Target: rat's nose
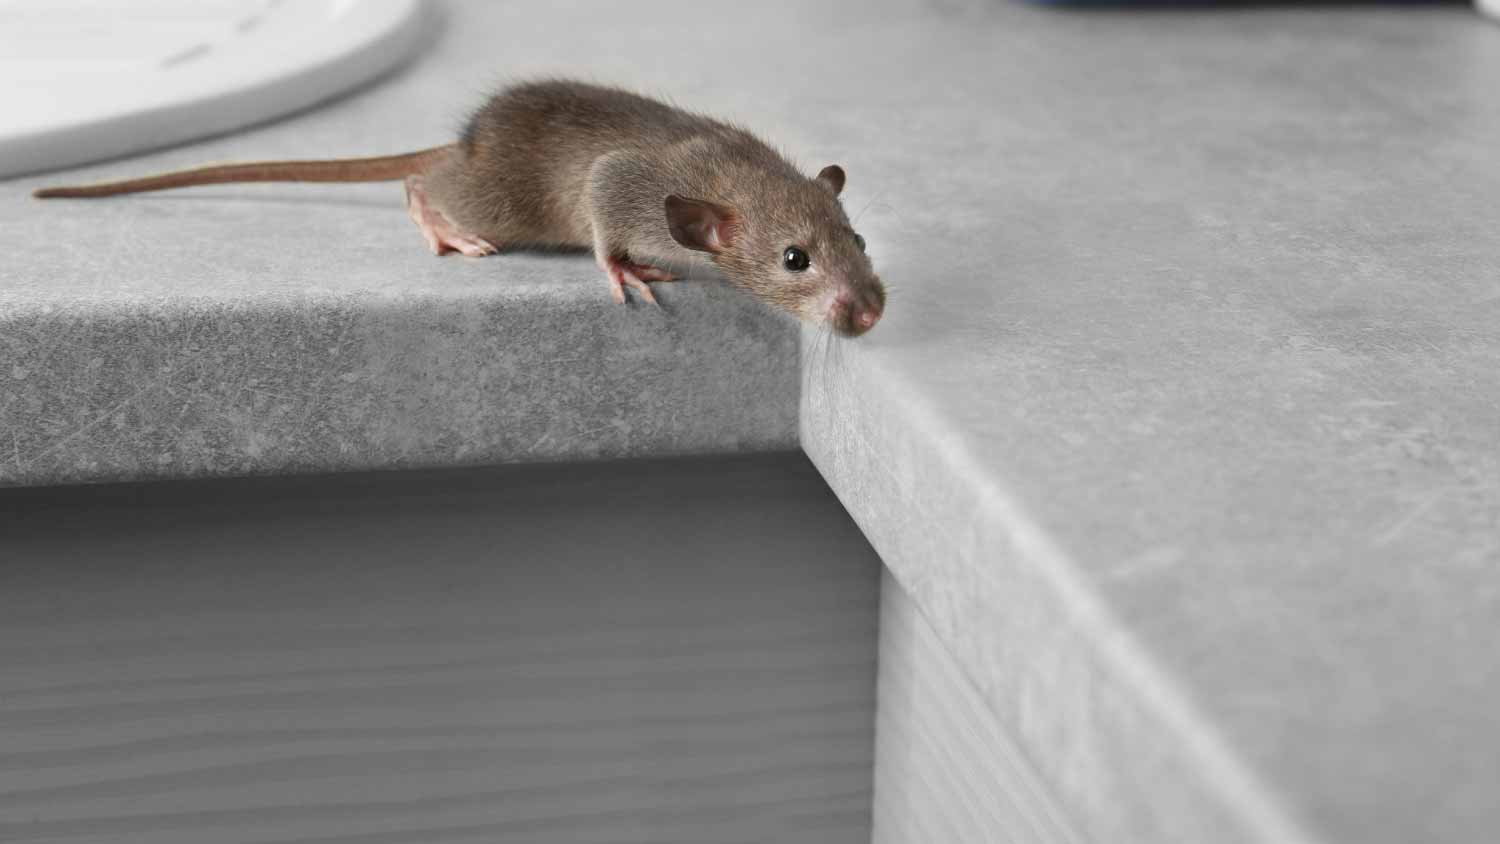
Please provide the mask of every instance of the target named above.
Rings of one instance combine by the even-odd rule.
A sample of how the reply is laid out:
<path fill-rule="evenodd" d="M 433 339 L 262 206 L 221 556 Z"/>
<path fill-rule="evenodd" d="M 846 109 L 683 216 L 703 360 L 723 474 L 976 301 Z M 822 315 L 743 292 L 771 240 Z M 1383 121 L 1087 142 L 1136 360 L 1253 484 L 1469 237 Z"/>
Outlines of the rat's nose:
<path fill-rule="evenodd" d="M 879 299 L 871 295 L 862 295 L 849 291 L 841 291 L 835 298 L 830 308 L 829 319 L 838 332 L 850 336 L 858 336 L 870 330 L 879 320 L 883 313 L 883 306 Z"/>

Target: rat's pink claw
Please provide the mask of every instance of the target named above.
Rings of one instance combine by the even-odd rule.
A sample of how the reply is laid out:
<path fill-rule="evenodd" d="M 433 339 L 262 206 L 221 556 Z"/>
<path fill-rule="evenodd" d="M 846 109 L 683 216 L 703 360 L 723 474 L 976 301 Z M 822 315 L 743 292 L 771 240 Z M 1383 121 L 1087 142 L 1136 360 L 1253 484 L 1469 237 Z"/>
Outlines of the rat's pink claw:
<path fill-rule="evenodd" d="M 487 255 L 494 254 L 498 251 L 492 244 L 481 238 L 462 235 L 449 235 L 445 241 L 446 245 L 470 257 L 482 257 Z"/>
<path fill-rule="evenodd" d="M 407 208 L 410 217 L 417 225 L 430 249 L 439 256 L 451 251 L 457 251 L 469 257 L 481 257 L 498 252 L 498 248 L 485 239 L 459 231 L 441 212 L 431 206 L 427 199 L 423 179 L 414 174 L 406 179 Z"/>
<path fill-rule="evenodd" d="M 612 296 L 616 302 L 622 304 L 626 301 L 624 287 L 629 287 L 636 291 L 642 300 L 654 305 L 659 304 L 649 286 L 637 273 L 638 265 L 610 258 L 604 262 L 604 268 L 611 285 Z"/>

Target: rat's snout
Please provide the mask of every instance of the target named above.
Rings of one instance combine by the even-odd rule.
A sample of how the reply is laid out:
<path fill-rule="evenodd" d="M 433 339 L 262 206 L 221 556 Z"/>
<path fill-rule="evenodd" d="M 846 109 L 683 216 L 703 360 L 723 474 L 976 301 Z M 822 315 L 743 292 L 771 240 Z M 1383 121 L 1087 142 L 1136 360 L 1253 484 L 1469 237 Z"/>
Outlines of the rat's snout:
<path fill-rule="evenodd" d="M 880 319 L 883 314 L 885 300 L 884 291 L 878 282 L 871 286 L 856 288 L 843 288 L 836 293 L 829 305 L 827 319 L 836 332 L 845 336 L 856 337 L 870 330 Z"/>

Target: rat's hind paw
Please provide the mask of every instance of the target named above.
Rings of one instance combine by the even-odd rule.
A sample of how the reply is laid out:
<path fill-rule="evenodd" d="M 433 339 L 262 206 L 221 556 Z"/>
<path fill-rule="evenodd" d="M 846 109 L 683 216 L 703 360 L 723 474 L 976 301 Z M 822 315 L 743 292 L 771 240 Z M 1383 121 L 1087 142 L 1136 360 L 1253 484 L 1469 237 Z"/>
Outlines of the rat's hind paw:
<path fill-rule="evenodd" d="M 457 234 L 448 234 L 443 236 L 438 246 L 433 247 L 436 254 L 442 255 L 444 251 L 455 250 L 469 257 L 481 257 L 497 253 L 498 249 L 491 243 L 481 238 Z M 432 246 L 432 241 L 429 237 L 429 246 Z"/>
<path fill-rule="evenodd" d="M 409 215 L 416 224 L 433 253 L 440 256 L 454 250 L 470 257 L 481 257 L 498 252 L 498 248 L 485 239 L 459 231 L 441 212 L 431 206 L 427 199 L 423 182 L 420 176 L 413 175 L 406 179 L 407 207 Z"/>

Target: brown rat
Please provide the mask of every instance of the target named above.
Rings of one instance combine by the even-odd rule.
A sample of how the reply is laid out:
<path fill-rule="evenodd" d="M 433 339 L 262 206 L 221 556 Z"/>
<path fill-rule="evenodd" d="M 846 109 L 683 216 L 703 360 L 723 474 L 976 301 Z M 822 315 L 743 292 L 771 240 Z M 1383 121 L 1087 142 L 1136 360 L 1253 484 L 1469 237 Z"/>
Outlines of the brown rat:
<path fill-rule="evenodd" d="M 867 332 L 884 313 L 885 290 L 838 199 L 846 178 L 842 168 L 832 164 L 810 179 L 747 130 L 621 90 L 567 81 L 544 81 L 516 85 L 497 94 L 473 115 L 457 144 L 402 155 L 332 161 L 270 162 L 205 167 L 98 185 L 42 189 L 35 197 L 92 197 L 215 183 L 257 181 L 355 182 L 405 179 L 408 211 L 436 255 L 454 251 L 476 257 L 520 246 L 591 248 L 610 282 L 614 298 L 623 303 L 627 285 L 649 302 L 655 301 L 647 282 L 674 280 L 670 268 L 707 259 L 733 283 L 771 305 L 851 337 Z"/>

